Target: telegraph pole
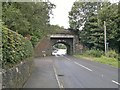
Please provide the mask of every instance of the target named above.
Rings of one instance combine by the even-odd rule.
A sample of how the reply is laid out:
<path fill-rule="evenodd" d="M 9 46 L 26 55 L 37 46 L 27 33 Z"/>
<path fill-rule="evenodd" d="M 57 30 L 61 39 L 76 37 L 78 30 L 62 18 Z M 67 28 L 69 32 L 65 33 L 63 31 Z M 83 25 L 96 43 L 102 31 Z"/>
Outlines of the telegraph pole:
<path fill-rule="evenodd" d="M 105 50 L 105 56 L 106 54 L 106 22 L 104 20 L 104 38 Z"/>

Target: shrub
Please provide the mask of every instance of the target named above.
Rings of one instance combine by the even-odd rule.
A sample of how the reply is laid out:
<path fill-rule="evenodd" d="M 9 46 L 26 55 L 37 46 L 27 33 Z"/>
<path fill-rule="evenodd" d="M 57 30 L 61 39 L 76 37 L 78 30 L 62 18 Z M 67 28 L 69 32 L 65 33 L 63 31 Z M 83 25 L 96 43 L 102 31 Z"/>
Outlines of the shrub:
<path fill-rule="evenodd" d="M 32 36 L 31 41 L 33 46 L 36 47 L 34 46 L 38 43 L 39 39 L 37 36 Z"/>
<path fill-rule="evenodd" d="M 84 53 L 87 55 L 95 57 L 101 57 L 103 55 L 103 51 L 97 50 L 88 50 Z"/>
<path fill-rule="evenodd" d="M 110 50 L 107 52 L 107 56 L 113 58 L 118 58 L 118 54 L 114 51 L 116 50 Z"/>
<path fill-rule="evenodd" d="M 2 51 L 3 57 L 2 64 L 2 68 L 6 68 L 11 67 L 25 59 L 32 56 L 33 54 L 33 48 L 31 42 L 26 39 L 21 35 L 19 35 L 19 34 L 12 31 L 7 28 L 3 27 L 2 28 Z"/>

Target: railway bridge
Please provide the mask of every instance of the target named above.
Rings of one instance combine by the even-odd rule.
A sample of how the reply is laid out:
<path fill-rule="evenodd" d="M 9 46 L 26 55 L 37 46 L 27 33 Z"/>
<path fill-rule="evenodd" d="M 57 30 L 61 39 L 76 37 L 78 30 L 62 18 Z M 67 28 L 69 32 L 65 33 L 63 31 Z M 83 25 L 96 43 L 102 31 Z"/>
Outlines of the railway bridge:
<path fill-rule="evenodd" d="M 59 32 L 48 35 L 41 40 L 40 41 L 36 46 L 35 49 L 35 56 L 37 57 L 45 55 L 51 55 L 52 51 L 54 45 L 60 43 L 64 44 L 67 48 L 67 54 L 70 55 L 78 53 L 81 53 L 83 49 L 83 46 L 79 43 L 79 39 L 77 35 L 73 32 L 67 29 L 66 29 L 59 31 Z"/>

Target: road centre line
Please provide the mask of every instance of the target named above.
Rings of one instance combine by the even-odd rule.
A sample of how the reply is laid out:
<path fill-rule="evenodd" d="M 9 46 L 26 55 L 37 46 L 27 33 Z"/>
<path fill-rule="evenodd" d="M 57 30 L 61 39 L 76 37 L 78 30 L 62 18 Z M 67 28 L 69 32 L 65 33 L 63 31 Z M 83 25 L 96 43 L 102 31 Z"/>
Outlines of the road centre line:
<path fill-rule="evenodd" d="M 55 77 L 57 81 L 59 88 L 63 88 L 62 82 L 61 84 L 60 81 L 57 75 L 57 72 L 54 65 L 53 64 L 54 74 L 55 72 Z"/>
<path fill-rule="evenodd" d="M 92 70 L 83 65 L 80 64 L 76 62 L 73 62 L 76 64 L 90 71 L 92 71 Z"/>
<path fill-rule="evenodd" d="M 92 71 L 92 70 L 83 65 L 80 64 L 74 61 L 74 63 L 90 71 Z M 113 83 L 119 85 L 120 87 L 120 83 L 116 82 L 118 81 L 112 80 Z M 65 57 L 67 60 L 71 61 L 73 60 L 68 59 L 70 58 Z M 102 77 L 103 79 L 103 75 L 102 73 Z"/>
<path fill-rule="evenodd" d="M 119 83 L 116 81 L 112 80 L 112 82 L 118 85 L 120 85 L 120 83 Z"/>
<path fill-rule="evenodd" d="M 90 71 L 92 71 L 92 70 L 83 65 L 80 64 L 76 62 L 73 62 L 76 64 Z M 69 58 L 65 57 L 67 60 L 71 61 Z"/>

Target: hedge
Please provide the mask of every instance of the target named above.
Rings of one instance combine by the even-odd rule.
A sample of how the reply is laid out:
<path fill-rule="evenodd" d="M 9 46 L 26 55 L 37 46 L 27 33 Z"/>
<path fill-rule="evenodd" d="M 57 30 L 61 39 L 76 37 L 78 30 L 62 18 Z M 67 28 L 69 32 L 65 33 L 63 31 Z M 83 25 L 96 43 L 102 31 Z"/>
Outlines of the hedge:
<path fill-rule="evenodd" d="M 30 41 L 26 39 L 21 35 L 17 33 L 12 31 L 5 27 L 2 27 L 2 56 L 3 54 L 2 63 L 2 67 L 3 69 L 7 68 L 12 67 L 15 65 L 19 63 L 27 58 L 32 57 L 33 53 L 33 47 Z"/>

